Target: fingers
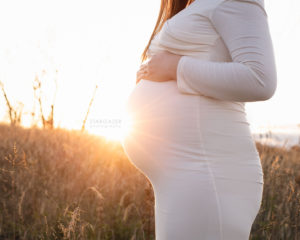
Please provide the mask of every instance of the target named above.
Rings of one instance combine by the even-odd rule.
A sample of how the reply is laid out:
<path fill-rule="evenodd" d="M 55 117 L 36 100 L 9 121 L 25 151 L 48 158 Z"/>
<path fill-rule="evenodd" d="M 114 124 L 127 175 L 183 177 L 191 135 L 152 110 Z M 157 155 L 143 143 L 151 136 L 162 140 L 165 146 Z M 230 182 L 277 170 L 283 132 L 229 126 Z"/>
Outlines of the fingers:
<path fill-rule="evenodd" d="M 136 84 L 140 81 L 141 77 L 139 73 L 138 75 L 137 73 Z"/>
<path fill-rule="evenodd" d="M 142 79 L 146 77 L 148 73 L 148 68 L 147 64 L 143 64 L 139 67 L 141 68 L 137 71 L 137 75 L 136 84 Z"/>
<path fill-rule="evenodd" d="M 140 69 L 137 73 L 136 84 L 140 81 L 143 76 L 143 73 Z"/>
<path fill-rule="evenodd" d="M 145 72 L 140 70 L 140 71 L 137 72 L 137 74 L 136 85 L 141 79 L 145 79 L 146 75 L 147 76 Z"/>
<path fill-rule="evenodd" d="M 140 71 L 144 72 L 148 72 L 148 65 L 146 64 L 142 64 L 140 67 Z"/>

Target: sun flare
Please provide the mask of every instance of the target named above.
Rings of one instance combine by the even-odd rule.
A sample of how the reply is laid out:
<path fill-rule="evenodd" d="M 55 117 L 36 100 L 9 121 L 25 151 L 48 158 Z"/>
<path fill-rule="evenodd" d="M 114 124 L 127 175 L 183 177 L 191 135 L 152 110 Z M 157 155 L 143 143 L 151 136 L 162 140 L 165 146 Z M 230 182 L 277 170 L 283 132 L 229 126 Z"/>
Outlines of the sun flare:
<path fill-rule="evenodd" d="M 107 134 L 105 137 L 109 139 L 123 141 L 127 136 L 131 134 L 133 125 L 133 123 L 131 115 L 126 112 L 122 117 L 121 120 L 121 125 L 119 130 L 114 131 L 112 130 L 107 132 Z"/>
<path fill-rule="evenodd" d="M 123 141 L 130 133 L 131 135 L 133 123 L 131 115 L 126 112 L 120 117 L 122 118 L 115 119 L 119 121 L 116 121 L 112 124 L 105 126 L 102 123 L 102 126 L 98 124 L 98 126 L 94 124 L 94 128 L 89 130 L 94 134 L 100 135 L 104 137 L 109 140 L 118 141 Z"/>
<path fill-rule="evenodd" d="M 123 116 L 122 120 L 121 133 L 121 139 L 124 140 L 124 138 L 131 134 L 133 129 L 133 119 L 130 114 L 126 112 Z"/>

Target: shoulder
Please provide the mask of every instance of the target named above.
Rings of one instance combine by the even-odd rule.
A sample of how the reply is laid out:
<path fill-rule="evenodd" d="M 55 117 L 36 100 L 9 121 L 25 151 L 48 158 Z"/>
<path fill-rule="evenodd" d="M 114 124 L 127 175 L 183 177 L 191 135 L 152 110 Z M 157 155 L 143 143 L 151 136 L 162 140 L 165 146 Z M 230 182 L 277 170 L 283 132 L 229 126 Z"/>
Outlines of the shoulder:
<path fill-rule="evenodd" d="M 217 0 L 215 6 L 216 7 L 220 6 L 218 5 L 227 4 L 225 3 L 230 4 L 234 4 L 245 3 L 256 4 L 261 6 L 264 7 L 264 0 Z"/>
<path fill-rule="evenodd" d="M 261 10 L 263 14 L 267 16 L 267 15 L 264 4 L 264 0 L 219 0 L 213 7 L 211 10 L 209 15 L 207 16 L 211 19 L 216 12 L 223 12 L 235 14 L 233 13 L 237 12 L 246 11 L 247 9 L 252 8 L 257 8 L 257 7 Z"/>

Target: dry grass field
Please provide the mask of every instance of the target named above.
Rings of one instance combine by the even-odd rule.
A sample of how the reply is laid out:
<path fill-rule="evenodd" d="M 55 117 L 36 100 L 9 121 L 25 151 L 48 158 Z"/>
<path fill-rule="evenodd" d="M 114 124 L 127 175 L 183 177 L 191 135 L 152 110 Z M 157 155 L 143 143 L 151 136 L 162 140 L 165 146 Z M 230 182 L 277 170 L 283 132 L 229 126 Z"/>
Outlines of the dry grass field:
<path fill-rule="evenodd" d="M 71 131 L 62 129 L 46 130 L 35 128 L 26 129 L 0 124 L 0 239 L 86 239 L 121 240 L 154 240 L 154 198 L 151 184 L 131 163 L 126 157 L 120 144 L 103 138 L 76 131 Z M 262 206 L 253 226 L 250 239 L 256 239 L 293 240 L 300 239 L 300 179 L 296 179 L 300 172 L 300 150 L 296 147 L 289 151 L 282 148 L 256 144 L 262 160 L 265 180 Z"/>

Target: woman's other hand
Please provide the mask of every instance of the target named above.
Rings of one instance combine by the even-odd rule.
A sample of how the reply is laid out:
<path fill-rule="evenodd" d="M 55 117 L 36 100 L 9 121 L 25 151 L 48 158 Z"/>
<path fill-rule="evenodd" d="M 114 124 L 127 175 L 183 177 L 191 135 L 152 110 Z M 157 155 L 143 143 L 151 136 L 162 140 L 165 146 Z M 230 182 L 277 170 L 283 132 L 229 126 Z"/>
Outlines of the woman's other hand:
<path fill-rule="evenodd" d="M 147 62 L 141 65 L 139 71 L 138 69 L 137 75 L 136 84 L 142 79 L 159 82 L 168 81 L 177 79 L 176 74 L 177 76 L 177 66 L 179 61 L 182 56 L 183 55 L 179 55 L 171 53 L 167 51 L 162 51 L 157 54 L 153 55 Z"/>

